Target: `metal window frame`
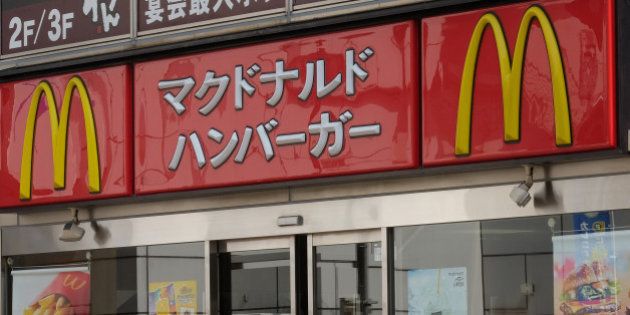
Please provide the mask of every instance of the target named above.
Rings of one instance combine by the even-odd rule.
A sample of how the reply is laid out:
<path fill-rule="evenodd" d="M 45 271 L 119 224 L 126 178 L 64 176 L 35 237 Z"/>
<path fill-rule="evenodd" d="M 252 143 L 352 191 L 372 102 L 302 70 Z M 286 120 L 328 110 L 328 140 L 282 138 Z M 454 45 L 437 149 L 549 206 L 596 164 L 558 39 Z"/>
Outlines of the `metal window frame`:
<path fill-rule="evenodd" d="M 218 292 L 218 262 L 217 258 L 218 250 L 217 242 L 205 241 L 204 244 L 204 262 L 205 280 L 204 284 L 205 288 L 204 305 L 205 306 L 204 313 L 207 315 L 211 315 L 218 314 L 218 302 L 216 292 Z"/>
<path fill-rule="evenodd" d="M 324 246 L 348 244 L 365 243 L 376 242 L 380 242 L 382 237 L 380 229 L 371 229 L 373 230 L 353 231 L 347 231 L 327 233 L 323 233 L 313 234 L 309 236 L 312 237 L 312 246 L 315 247 L 320 246 Z"/>
<path fill-rule="evenodd" d="M 627 154 L 630 150 L 630 104 L 630 90 L 628 87 L 630 76 L 630 48 L 630 3 L 626 1 L 617 0 L 615 9 L 616 19 L 615 33 L 616 39 L 616 79 L 617 120 L 618 124 L 617 127 L 618 147 L 619 151 Z"/>

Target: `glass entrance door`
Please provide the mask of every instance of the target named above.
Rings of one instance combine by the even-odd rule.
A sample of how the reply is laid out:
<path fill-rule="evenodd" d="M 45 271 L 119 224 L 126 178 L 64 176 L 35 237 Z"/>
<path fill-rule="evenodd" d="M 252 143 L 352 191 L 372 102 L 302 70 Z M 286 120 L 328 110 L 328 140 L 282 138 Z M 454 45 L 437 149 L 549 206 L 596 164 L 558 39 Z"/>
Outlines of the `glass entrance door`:
<path fill-rule="evenodd" d="M 381 229 L 362 232 L 320 234 L 309 236 L 310 249 L 309 253 L 311 265 L 310 276 L 312 285 L 308 287 L 313 291 L 309 303 L 313 314 L 339 315 L 368 314 L 381 314 L 384 306 L 383 299 L 384 259 L 385 257 L 381 240 Z"/>
<path fill-rule="evenodd" d="M 282 237 L 252 240 L 219 242 L 217 257 L 217 276 L 218 293 L 217 297 L 219 314 L 295 314 L 295 278 L 294 250 L 295 248 L 294 237 Z"/>

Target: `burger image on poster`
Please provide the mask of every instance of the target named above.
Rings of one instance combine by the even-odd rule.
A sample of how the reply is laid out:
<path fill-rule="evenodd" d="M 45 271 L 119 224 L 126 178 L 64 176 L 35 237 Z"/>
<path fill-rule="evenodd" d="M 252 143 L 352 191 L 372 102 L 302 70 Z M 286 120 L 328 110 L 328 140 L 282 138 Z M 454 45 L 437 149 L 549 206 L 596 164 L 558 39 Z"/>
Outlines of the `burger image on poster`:
<path fill-rule="evenodd" d="M 565 315 L 574 314 L 589 314 L 615 312 L 621 308 L 617 300 L 617 283 L 609 280 L 608 274 L 609 274 L 608 266 L 600 262 L 594 262 L 589 265 L 585 264 L 579 267 L 577 271 L 565 278 L 563 286 L 563 295 L 561 298 L 564 302 L 560 305 L 560 309 Z"/>

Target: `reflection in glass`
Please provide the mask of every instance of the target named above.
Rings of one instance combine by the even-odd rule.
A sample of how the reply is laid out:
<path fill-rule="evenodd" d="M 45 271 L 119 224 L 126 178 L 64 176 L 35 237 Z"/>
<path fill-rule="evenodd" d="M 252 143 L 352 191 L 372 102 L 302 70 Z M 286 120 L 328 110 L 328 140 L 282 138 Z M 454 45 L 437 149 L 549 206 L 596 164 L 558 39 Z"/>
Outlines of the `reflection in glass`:
<path fill-rule="evenodd" d="M 484 297 L 485 313 L 490 314 L 507 310 L 514 312 L 518 311 L 524 314 L 553 314 L 553 245 L 551 241 L 554 234 L 560 232 L 563 225 L 563 218 L 559 216 L 543 216 L 539 217 L 485 221 L 481 223 L 484 282 Z"/>
<path fill-rule="evenodd" d="M 146 292 L 146 259 L 144 254 L 146 247 L 140 247 L 138 248 L 128 248 L 108 249 L 92 251 L 90 267 L 92 279 L 92 306 L 91 313 L 97 315 L 117 314 L 126 313 L 147 313 Z"/>
<path fill-rule="evenodd" d="M 572 297 L 577 286 L 573 280 L 562 282 L 559 275 L 572 268 L 579 259 L 574 253 L 576 247 L 586 248 L 583 243 L 578 247 L 575 240 L 584 240 L 586 236 L 580 234 L 606 230 L 610 220 L 608 212 L 600 213 L 548 216 L 422 226 L 394 228 L 394 265 L 395 309 L 397 313 L 436 314 L 477 314 L 500 315 L 506 314 L 533 315 L 556 314 L 587 314 L 588 309 L 579 308 Z M 610 280 L 602 281 L 594 275 L 597 283 L 593 287 L 602 287 L 607 293 L 602 293 L 602 297 L 613 296 L 604 288 L 612 286 Z M 583 273 L 598 274 L 598 263 L 590 263 Z M 558 300 L 562 298 L 570 300 L 562 310 Z M 601 254 L 606 246 L 598 246 L 596 252 Z M 595 257 L 588 251 L 588 261 Z M 563 286 L 569 288 L 566 292 L 562 290 Z M 561 257 L 563 263 L 558 265 Z"/>
<path fill-rule="evenodd" d="M 220 273 L 219 277 L 221 298 L 221 314 L 289 314 L 291 305 L 290 294 L 290 256 L 289 249 L 275 249 L 273 250 L 264 250 L 224 253 L 219 254 Z"/>
<path fill-rule="evenodd" d="M 478 222 L 394 228 L 394 266 L 395 310 L 397 314 L 411 313 L 432 315 L 437 314 L 443 315 L 450 314 L 482 314 L 481 248 Z"/>
<path fill-rule="evenodd" d="M 358 314 L 380 314 L 382 310 L 381 295 L 382 289 L 381 266 L 381 242 L 367 243 L 322 246 L 316 247 L 316 277 L 317 285 L 316 290 L 317 314 L 341 314 L 345 315 Z"/>
<path fill-rule="evenodd" d="M 91 266 L 93 286 L 92 293 L 92 314 L 130 314 L 134 313 L 155 314 L 159 313 L 196 314 L 204 314 L 203 300 L 205 295 L 204 280 L 204 243 L 190 243 L 186 244 L 177 244 L 93 251 Z"/>
<path fill-rule="evenodd" d="M 204 314 L 205 280 L 204 242 L 194 243 L 120 248 L 33 255 L 11 257 L 12 267 L 7 269 L 35 270 L 47 266 L 70 268 L 84 268 L 89 271 L 90 290 L 88 295 L 91 302 L 89 313 L 95 315 L 126 314 L 183 314 L 187 315 Z M 8 309 L 12 314 L 23 314 L 24 310 Z M 72 300 L 67 295 L 68 301 L 72 305 Z M 30 302 L 35 298 L 27 297 Z M 34 292 L 36 297 L 40 292 Z"/>
<path fill-rule="evenodd" d="M 191 315 L 204 313 L 205 282 L 204 275 L 204 243 L 193 243 L 191 244 L 182 244 L 151 246 L 147 247 L 147 278 L 148 286 L 147 297 L 149 314 L 166 314 Z"/>

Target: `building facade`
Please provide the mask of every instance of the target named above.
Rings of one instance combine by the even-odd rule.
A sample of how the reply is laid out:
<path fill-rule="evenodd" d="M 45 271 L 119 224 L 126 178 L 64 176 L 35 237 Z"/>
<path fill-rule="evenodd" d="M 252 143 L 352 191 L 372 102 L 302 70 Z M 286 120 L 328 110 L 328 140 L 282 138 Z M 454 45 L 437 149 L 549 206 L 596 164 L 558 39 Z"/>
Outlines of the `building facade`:
<path fill-rule="evenodd" d="M 191 1 L 38 1 L 1 0 L 0 208 L 2 277 L 1 304 L 5 314 L 313 314 L 625 314 L 630 311 L 630 221 L 627 88 L 628 3 L 619 0 L 455 1 L 310 1 Z"/>

